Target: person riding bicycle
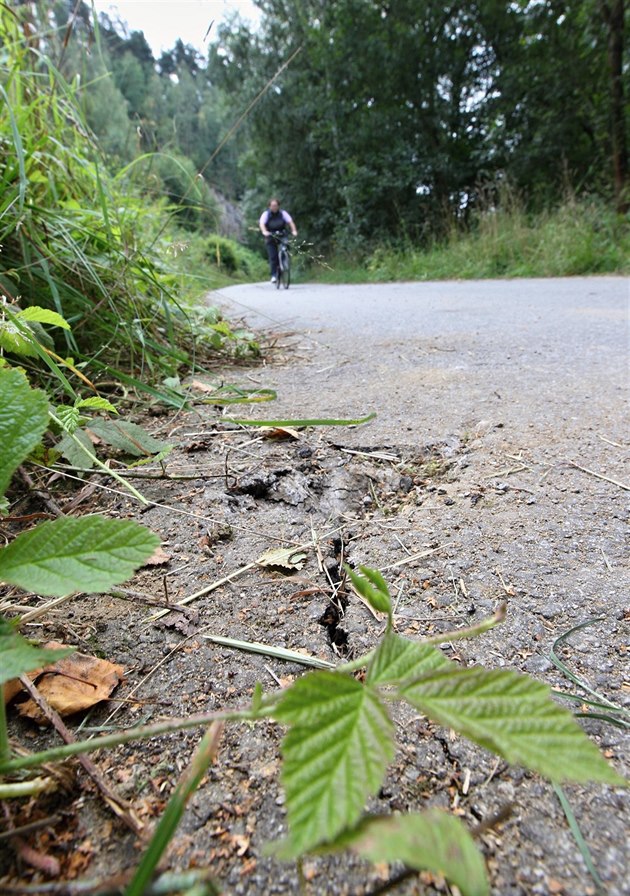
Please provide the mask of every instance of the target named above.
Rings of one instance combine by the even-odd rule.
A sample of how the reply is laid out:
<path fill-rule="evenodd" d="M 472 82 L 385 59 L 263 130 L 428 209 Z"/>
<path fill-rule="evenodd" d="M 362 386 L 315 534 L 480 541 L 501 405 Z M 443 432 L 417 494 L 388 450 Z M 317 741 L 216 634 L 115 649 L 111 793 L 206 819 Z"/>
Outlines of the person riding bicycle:
<path fill-rule="evenodd" d="M 293 236 L 297 236 L 297 230 L 291 215 L 286 211 L 280 208 L 280 204 L 277 198 L 273 197 L 269 200 L 268 207 L 262 214 L 259 220 L 259 227 L 265 238 L 271 274 L 271 282 L 276 283 L 278 275 L 278 239 L 286 234 L 287 225 L 289 227 Z"/>

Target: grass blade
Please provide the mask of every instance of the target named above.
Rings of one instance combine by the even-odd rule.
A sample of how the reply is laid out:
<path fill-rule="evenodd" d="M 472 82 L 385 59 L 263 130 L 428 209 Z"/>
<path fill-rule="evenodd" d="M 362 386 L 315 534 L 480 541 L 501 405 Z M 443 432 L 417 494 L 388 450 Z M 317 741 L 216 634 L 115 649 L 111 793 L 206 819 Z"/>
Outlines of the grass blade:
<path fill-rule="evenodd" d="M 202 739 L 188 767 L 180 779 L 169 801 L 145 853 L 137 869 L 131 882 L 125 891 L 125 896 L 144 896 L 147 888 L 162 856 L 173 836 L 185 810 L 187 802 L 197 789 L 208 767 L 215 757 L 223 729 L 223 722 L 214 722 L 209 728 Z"/>
<path fill-rule="evenodd" d="M 373 412 L 363 417 L 354 419 L 321 418 L 291 419 L 261 420 L 228 418 L 224 418 L 225 421 L 245 426 L 277 427 L 322 426 L 334 426 L 359 425 L 364 424 L 376 418 L 377 414 Z"/>
<path fill-rule="evenodd" d="M 570 671 L 564 663 L 559 658 L 556 653 L 558 646 L 566 642 L 571 635 L 583 629 L 596 623 L 604 621 L 604 617 L 596 617 L 585 621 L 573 627 L 557 638 L 554 642 L 549 655 L 551 662 L 571 681 L 598 701 L 599 705 L 620 713 L 630 718 L 630 714 L 627 710 L 611 701 L 593 689 L 582 679 Z"/>
<path fill-rule="evenodd" d="M 253 653 L 260 654 L 284 661 L 296 663 L 306 666 L 321 669 L 335 669 L 335 664 L 328 661 L 283 648 L 271 646 L 258 642 L 250 642 L 219 636 L 205 634 L 201 636 L 215 643 L 224 646 Z"/>
<path fill-rule="evenodd" d="M 553 787 L 563 810 L 569 826 L 589 873 L 597 885 L 600 892 L 604 892 L 604 884 L 594 864 L 590 850 L 582 834 L 569 802 L 563 789 L 559 784 L 554 783 Z"/>

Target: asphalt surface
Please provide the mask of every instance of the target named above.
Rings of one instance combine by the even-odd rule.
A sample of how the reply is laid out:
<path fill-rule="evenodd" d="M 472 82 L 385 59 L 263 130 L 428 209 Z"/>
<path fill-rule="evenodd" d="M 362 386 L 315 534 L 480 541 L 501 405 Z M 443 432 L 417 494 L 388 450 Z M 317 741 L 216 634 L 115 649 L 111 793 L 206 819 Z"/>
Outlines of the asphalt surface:
<path fill-rule="evenodd" d="M 576 436 L 584 426 L 609 428 L 614 420 L 627 430 L 630 280 L 617 277 L 344 285 L 295 284 L 286 292 L 267 283 L 232 287 L 212 296 L 231 318 L 242 317 L 253 327 L 281 334 L 292 332 L 299 336 L 298 355 L 284 370 L 265 371 L 260 377 L 261 385 L 273 380 L 279 392 L 272 414 L 302 417 L 357 415 L 376 410 L 379 419 L 370 425 L 371 439 L 390 441 L 410 431 L 429 439 L 442 437 L 446 431 L 476 426 L 499 416 L 518 431 L 563 429 L 569 438 Z M 252 415 L 269 415 L 269 409 L 256 408 Z"/>

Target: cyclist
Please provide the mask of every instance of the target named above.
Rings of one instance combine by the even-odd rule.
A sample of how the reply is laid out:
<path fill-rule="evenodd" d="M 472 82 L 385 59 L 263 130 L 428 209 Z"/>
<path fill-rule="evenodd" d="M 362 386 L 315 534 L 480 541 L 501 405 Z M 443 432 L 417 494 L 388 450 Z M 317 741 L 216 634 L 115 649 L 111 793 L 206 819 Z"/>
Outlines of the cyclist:
<path fill-rule="evenodd" d="M 269 200 L 268 207 L 262 214 L 259 220 L 259 227 L 265 238 L 271 274 L 271 282 L 276 283 L 278 274 L 278 238 L 286 234 L 287 225 L 289 227 L 293 236 L 297 236 L 297 230 L 294 222 L 290 214 L 281 208 L 278 198 L 273 197 Z"/>

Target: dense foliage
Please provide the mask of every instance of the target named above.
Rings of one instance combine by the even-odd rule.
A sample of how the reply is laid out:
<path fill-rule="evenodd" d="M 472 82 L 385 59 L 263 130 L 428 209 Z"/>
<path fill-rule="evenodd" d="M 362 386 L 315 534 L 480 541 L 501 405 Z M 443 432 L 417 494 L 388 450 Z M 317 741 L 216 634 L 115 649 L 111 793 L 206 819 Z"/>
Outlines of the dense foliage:
<path fill-rule="evenodd" d="M 87 2 L 49 0 L 43 3 L 22 2 L 37 27 L 48 21 L 44 50 L 69 82 L 77 84 L 82 113 L 113 166 L 132 163 L 128 174 L 149 196 L 167 196 L 177 209 L 178 223 L 190 232 L 201 230 L 237 237 L 259 249 L 256 219 L 270 194 L 278 192 L 315 239 L 349 249 L 407 238 L 426 242 L 459 226 L 470 227 L 480 206 L 499 205 L 507 183 L 523 197 L 526 211 L 537 212 L 558 206 L 567 194 L 597 196 L 622 211 L 628 210 L 628 118 L 625 102 L 629 92 L 630 53 L 624 37 L 624 0 L 491 0 L 457 3 L 409 0 L 256 0 L 263 16 L 256 29 L 236 17 L 210 30 L 208 59 L 180 40 L 156 59 L 144 36 L 102 13 L 97 20 Z"/>
<path fill-rule="evenodd" d="M 257 106 L 249 119 L 248 185 L 254 190 L 285 187 L 285 197 L 321 236 L 343 234 L 343 242 L 381 240 L 384 235 L 419 235 L 433 233 L 456 220 L 466 220 L 478 202 L 480 189 L 506 181 L 526 191 L 529 207 L 536 210 L 558 203 L 566 187 L 616 198 L 619 208 L 626 207 L 628 182 L 627 129 L 623 99 L 630 67 L 623 43 L 623 0 L 537 0 L 444 3 L 439 0 L 337 0 L 258 0 L 264 16 L 256 33 L 236 24 L 223 28 L 210 60 L 214 78 L 246 103 L 299 47 L 300 51 Z"/>
<path fill-rule="evenodd" d="M 93 94 L 110 80 L 106 77 L 83 90 L 81 78 L 72 74 L 71 57 L 77 52 L 83 28 L 91 40 L 96 35 L 81 18 L 72 24 L 78 35 L 75 42 L 64 38 L 70 33 L 62 28 L 44 29 L 48 14 L 45 4 L 25 4 L 12 10 L 0 3 L 0 293 L 0 352 L 13 350 L 4 303 L 14 308 L 41 306 L 62 315 L 69 325 L 55 340 L 41 332 L 42 351 L 77 376 L 87 360 L 91 378 L 101 369 L 108 380 L 128 375 L 127 383 L 159 382 L 194 364 L 201 354 L 222 347 L 234 335 L 215 310 L 194 308 L 187 303 L 212 286 L 224 283 L 215 246 L 198 239 L 193 251 L 187 233 L 176 226 L 189 220 L 216 222 L 217 210 L 206 183 L 196 177 L 192 160 L 171 161 L 188 196 L 184 204 L 169 202 L 169 170 L 152 181 L 140 162 L 120 169 L 113 156 L 104 154 L 86 116 L 90 107 L 111 110 L 111 121 L 116 125 L 118 109 L 129 126 L 125 104 Z M 193 253 L 205 275 L 199 280 L 191 276 Z M 166 165 L 166 156 L 160 156 L 156 163 Z"/>

